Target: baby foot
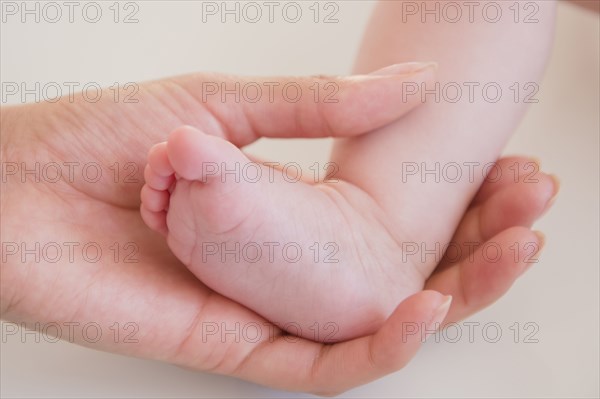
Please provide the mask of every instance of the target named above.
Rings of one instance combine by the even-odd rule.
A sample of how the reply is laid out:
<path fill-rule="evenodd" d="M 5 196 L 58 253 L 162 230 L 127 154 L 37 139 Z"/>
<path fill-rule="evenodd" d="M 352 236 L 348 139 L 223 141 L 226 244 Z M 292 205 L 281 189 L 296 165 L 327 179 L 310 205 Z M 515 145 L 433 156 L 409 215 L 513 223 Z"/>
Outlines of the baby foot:
<path fill-rule="evenodd" d="M 282 171 L 251 161 L 234 145 L 220 138 L 207 135 L 191 127 L 183 127 L 174 131 L 167 141 L 156 145 L 150 150 L 145 175 L 146 183 L 142 190 L 141 214 L 147 225 L 165 235 L 172 251 L 201 281 L 216 291 L 248 307 L 293 334 L 319 341 L 338 341 L 375 332 L 403 299 L 421 290 L 426 278 L 413 263 L 403 258 L 400 244 L 392 239 L 383 222 L 384 218 L 368 195 L 352 185 L 339 181 L 316 183 L 298 181 Z"/>

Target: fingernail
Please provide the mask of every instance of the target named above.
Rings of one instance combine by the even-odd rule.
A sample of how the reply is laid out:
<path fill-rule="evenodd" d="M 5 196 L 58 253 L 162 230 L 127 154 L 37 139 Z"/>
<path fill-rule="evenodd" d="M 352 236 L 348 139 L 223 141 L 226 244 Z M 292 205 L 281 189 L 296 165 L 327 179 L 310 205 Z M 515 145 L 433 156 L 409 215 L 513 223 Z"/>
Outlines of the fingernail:
<path fill-rule="evenodd" d="M 553 182 L 554 187 L 552 196 L 548 201 L 542 213 L 542 215 L 546 214 L 553 206 L 558 196 L 560 190 L 561 184 L 560 180 L 559 179 L 556 175 L 552 174 L 550 175 L 549 175 Z"/>
<path fill-rule="evenodd" d="M 546 242 L 546 238 L 545 234 L 540 231 L 536 231 L 538 230 L 532 232 L 537 236 L 538 240 L 538 251 L 532 256 L 536 256 L 538 253 L 542 252 L 541 251 L 544 247 Z"/>
<path fill-rule="evenodd" d="M 536 252 L 530 255 L 527 253 L 523 254 L 525 255 L 523 260 L 525 264 L 523 268 L 518 274 L 519 277 L 526 273 L 534 264 L 538 263 L 539 259 L 537 257 L 542 251 L 544 247 L 546 242 L 546 238 L 545 234 L 540 231 L 534 230 L 533 232 L 536 236 L 538 241 L 537 248 Z M 534 243 L 526 243 L 524 248 Z"/>
<path fill-rule="evenodd" d="M 444 297 L 443 302 L 437 308 L 433 313 L 432 317 L 427 324 L 427 331 L 431 331 L 436 330 L 440 327 L 446 316 L 448 312 L 452 302 L 452 295 L 448 295 Z"/>
<path fill-rule="evenodd" d="M 546 238 L 545 234 L 540 231 L 536 230 L 532 232 L 537 236 L 538 242 L 537 246 L 538 245 L 537 249 L 535 253 L 529 256 L 526 256 L 526 262 L 529 263 L 524 271 L 529 269 L 533 264 L 538 263 L 539 260 L 538 257 L 541 253 L 546 243 Z"/>
<path fill-rule="evenodd" d="M 550 176 L 553 181 L 554 185 L 554 193 L 552 197 L 549 201 L 548 203 L 552 205 L 558 196 L 559 190 L 560 192 L 561 183 L 559 179 L 556 175 L 552 174 Z"/>
<path fill-rule="evenodd" d="M 541 159 L 537 157 L 533 156 L 530 157 L 531 161 L 532 161 L 539 167 L 537 168 L 541 168 Z"/>
<path fill-rule="evenodd" d="M 414 74 L 430 68 L 433 69 L 437 69 L 438 65 L 436 62 L 410 62 L 408 63 L 403 63 L 390 65 L 388 66 L 370 73 L 369 75 L 385 76 L 388 75 L 405 75 Z"/>

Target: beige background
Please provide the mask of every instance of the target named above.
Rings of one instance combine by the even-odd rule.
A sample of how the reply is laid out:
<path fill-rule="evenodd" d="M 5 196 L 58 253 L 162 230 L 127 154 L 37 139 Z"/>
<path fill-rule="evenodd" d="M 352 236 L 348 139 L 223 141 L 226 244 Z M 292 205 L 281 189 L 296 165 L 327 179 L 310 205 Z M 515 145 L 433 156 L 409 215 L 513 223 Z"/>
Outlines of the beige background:
<path fill-rule="evenodd" d="M 564 4 L 560 6 L 555 50 L 538 98 L 506 152 L 539 156 L 546 171 L 560 175 L 563 189 L 554 209 L 536 225 L 547 234 L 548 242 L 540 263 L 515 285 L 509 295 L 470 320 L 481 324 L 497 322 L 504 334 L 498 343 L 487 342 L 478 328 L 471 344 L 467 338 L 468 327 L 462 326 L 463 337 L 457 342 L 428 342 L 413 362 L 402 371 L 347 393 L 347 397 L 535 397 L 599 397 L 599 250 L 599 45 L 599 17 Z M 201 23 L 199 2 L 139 2 L 138 24 L 115 24 L 105 17 L 95 26 L 78 19 L 75 23 L 21 23 L 10 18 L 1 28 L 1 78 L 3 82 L 97 82 L 104 85 L 151 79 L 193 71 L 217 71 L 245 74 L 348 74 L 373 2 L 339 2 L 338 24 L 313 24 L 308 17 L 294 25 L 278 19 L 276 23 Z M 5 339 L 1 348 L 1 396 L 6 397 L 114 397 L 295 397 L 300 395 L 278 392 L 233 379 L 185 371 L 170 365 L 102 353 L 64 343 L 35 342 L 30 336 L 24 344 L 18 339 Z M 252 151 L 266 158 L 300 162 L 324 161 L 330 145 L 329 141 L 296 142 L 266 141 L 256 144 Z M 524 343 L 523 326 L 527 322 L 537 323 L 536 343 Z M 520 343 L 514 343 L 511 324 L 521 322 Z"/>

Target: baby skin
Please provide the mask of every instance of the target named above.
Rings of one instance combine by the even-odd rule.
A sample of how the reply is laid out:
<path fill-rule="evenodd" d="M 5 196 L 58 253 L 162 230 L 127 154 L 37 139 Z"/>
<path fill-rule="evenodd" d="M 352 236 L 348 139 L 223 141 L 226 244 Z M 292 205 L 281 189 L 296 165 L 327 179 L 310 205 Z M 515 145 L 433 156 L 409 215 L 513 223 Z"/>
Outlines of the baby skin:
<path fill-rule="evenodd" d="M 408 256 L 406 244 L 424 245 L 428 251 L 446 246 L 461 218 L 485 177 L 484 173 L 456 182 L 400 178 L 403 163 L 423 164 L 429 169 L 436 164 L 485 164 L 496 161 L 527 106 L 507 94 L 494 103 L 479 97 L 472 101 L 429 101 L 403 118 L 363 136 L 336 141 L 331 160 L 339 167 L 338 180 L 319 182 L 294 182 L 293 178 L 263 165 L 253 164 L 235 145 L 185 126 L 173 132 L 166 143 L 160 143 L 151 149 L 145 174 L 146 184 L 142 192 L 142 216 L 150 227 L 165 234 L 171 250 L 204 284 L 264 316 L 290 333 L 318 341 L 340 341 L 375 332 L 403 299 L 421 290 L 436 267 L 444 269 L 440 251 L 434 256 Z M 516 24 L 509 17 L 495 24 L 485 20 L 455 24 L 415 19 L 399 25 L 397 16 L 402 15 L 402 2 L 380 2 L 376 7 L 355 67 L 360 73 L 407 60 L 436 60 L 441 65 L 436 77 L 442 82 L 493 82 L 506 90 L 517 82 L 536 82 L 542 73 L 551 43 L 554 10 L 552 2 L 539 2 L 538 24 Z M 430 66 L 420 73 L 432 75 L 419 81 L 433 81 L 433 71 Z M 501 3 L 504 15 L 510 15 L 511 2 Z M 395 65 L 378 73 L 397 73 Z M 456 57 L 457 41 L 464 56 Z"/>
<path fill-rule="evenodd" d="M 293 334 L 319 341 L 339 341 L 375 332 L 401 301 L 422 289 L 427 275 L 422 272 L 422 266 L 403 256 L 402 244 L 392 238 L 386 216 L 371 196 L 356 186 L 334 178 L 324 182 L 295 181 L 293 174 L 250 161 L 237 147 L 227 141 L 186 126 L 173 131 L 167 141 L 156 145 L 150 150 L 145 175 L 146 184 L 142 190 L 142 217 L 149 226 L 165 235 L 171 250 L 202 282 L 218 292 L 248 307 Z"/>

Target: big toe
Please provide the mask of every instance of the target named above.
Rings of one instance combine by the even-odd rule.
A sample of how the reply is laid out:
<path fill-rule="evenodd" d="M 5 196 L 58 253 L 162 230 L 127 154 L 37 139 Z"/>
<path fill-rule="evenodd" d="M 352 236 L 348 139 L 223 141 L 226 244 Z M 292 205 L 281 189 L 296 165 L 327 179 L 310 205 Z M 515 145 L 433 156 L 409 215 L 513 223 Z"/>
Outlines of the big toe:
<path fill-rule="evenodd" d="M 189 126 L 184 126 L 173 131 L 169 137 L 167 144 L 167 151 L 170 162 L 177 174 L 181 177 L 187 180 L 200 180 L 205 183 L 209 182 L 213 177 L 218 177 L 220 174 L 221 165 L 236 163 L 246 163 L 250 162 L 238 148 L 229 142 L 218 137 L 209 135 Z"/>

